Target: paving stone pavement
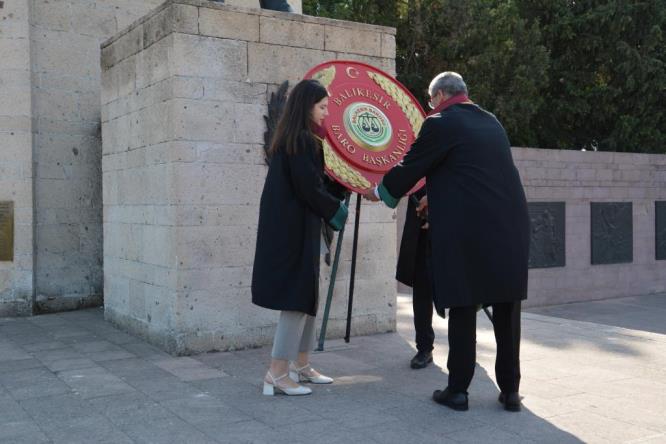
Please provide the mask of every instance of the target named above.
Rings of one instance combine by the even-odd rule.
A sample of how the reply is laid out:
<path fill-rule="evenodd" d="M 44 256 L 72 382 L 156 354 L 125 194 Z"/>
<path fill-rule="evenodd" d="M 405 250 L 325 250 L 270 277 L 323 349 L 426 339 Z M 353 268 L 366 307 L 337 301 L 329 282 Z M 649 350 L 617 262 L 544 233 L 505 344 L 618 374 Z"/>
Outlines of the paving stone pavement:
<path fill-rule="evenodd" d="M 326 352 L 313 354 L 313 364 L 337 379 L 334 385 L 314 387 L 314 395 L 300 398 L 261 396 L 261 385 L 271 349 L 267 348 L 224 353 L 210 353 L 189 357 L 174 357 L 105 323 L 101 309 L 96 309 L 26 318 L 0 318 L 0 443 L 345 443 L 485 443 L 570 443 L 587 442 L 666 443 L 666 316 L 666 295 L 527 310 L 523 313 L 522 376 L 523 412 L 511 414 L 502 410 L 496 400 L 498 391 L 494 383 L 494 337 L 488 321 L 480 313 L 477 340 L 478 365 L 470 393 L 470 411 L 456 413 L 430 401 L 431 392 L 446 385 L 446 321 L 436 318 L 435 364 L 424 370 L 410 370 L 408 363 L 414 352 L 411 300 L 405 296 L 398 297 L 398 333 L 352 338 L 350 345 L 339 340 L 327 341 Z"/>

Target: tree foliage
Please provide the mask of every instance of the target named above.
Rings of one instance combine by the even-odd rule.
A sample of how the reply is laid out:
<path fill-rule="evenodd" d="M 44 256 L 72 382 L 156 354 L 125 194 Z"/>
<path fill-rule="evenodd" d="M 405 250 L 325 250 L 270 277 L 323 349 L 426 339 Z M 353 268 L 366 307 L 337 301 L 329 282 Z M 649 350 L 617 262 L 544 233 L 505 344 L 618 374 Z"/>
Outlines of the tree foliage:
<path fill-rule="evenodd" d="M 472 99 L 497 115 L 505 126 L 514 145 L 567 149 L 596 148 L 603 150 L 666 153 L 666 65 L 664 33 L 666 26 L 666 0 L 336 0 L 304 0 L 304 11 L 309 14 L 397 27 L 397 77 L 425 104 L 429 80 L 438 72 L 452 70 L 461 73 L 467 81 Z"/>

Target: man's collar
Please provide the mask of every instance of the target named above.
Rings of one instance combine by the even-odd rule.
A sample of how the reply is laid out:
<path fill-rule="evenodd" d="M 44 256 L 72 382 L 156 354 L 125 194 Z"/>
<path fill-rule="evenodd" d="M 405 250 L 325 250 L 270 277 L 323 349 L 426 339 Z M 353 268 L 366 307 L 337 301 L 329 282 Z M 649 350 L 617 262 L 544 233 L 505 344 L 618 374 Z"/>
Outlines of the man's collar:
<path fill-rule="evenodd" d="M 453 105 L 463 103 L 469 103 L 469 104 L 473 103 L 466 94 L 458 94 L 448 98 L 441 103 L 434 109 L 427 114 L 430 116 L 441 112 L 445 109 Z"/>

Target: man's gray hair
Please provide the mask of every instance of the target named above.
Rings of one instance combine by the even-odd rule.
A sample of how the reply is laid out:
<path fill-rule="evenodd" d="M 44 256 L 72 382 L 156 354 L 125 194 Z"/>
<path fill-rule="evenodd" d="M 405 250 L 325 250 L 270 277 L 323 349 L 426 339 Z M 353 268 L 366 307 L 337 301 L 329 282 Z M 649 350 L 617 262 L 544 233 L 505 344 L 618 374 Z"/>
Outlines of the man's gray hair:
<path fill-rule="evenodd" d="M 440 90 L 451 97 L 462 93 L 467 94 L 468 92 L 467 86 L 461 75 L 455 72 L 446 71 L 439 74 L 431 81 L 428 92 L 432 98 Z"/>

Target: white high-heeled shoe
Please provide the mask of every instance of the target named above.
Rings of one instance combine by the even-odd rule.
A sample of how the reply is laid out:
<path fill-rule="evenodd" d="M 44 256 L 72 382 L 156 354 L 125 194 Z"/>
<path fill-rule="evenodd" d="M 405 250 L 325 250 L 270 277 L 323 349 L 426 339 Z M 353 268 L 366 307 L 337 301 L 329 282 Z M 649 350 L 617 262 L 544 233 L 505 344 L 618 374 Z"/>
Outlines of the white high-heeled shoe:
<path fill-rule="evenodd" d="M 299 368 L 292 362 L 290 365 L 289 377 L 295 382 L 309 382 L 315 384 L 330 384 L 334 382 L 333 378 L 323 375 L 319 374 L 316 376 L 309 376 L 303 373 L 308 370 L 313 370 L 309 363 L 304 366 Z"/>
<path fill-rule="evenodd" d="M 271 382 L 269 383 L 264 381 L 263 391 L 263 395 L 269 396 L 273 396 L 276 392 L 291 396 L 297 396 L 308 395 L 312 393 L 312 391 L 310 388 L 299 385 L 296 387 L 281 387 L 276 384 L 279 381 L 289 376 L 289 374 L 287 373 L 277 378 L 273 377 L 270 371 L 267 374 Z"/>

